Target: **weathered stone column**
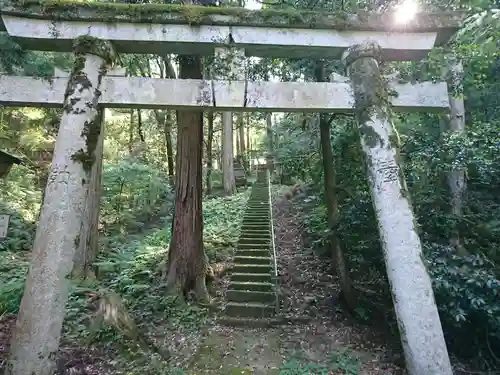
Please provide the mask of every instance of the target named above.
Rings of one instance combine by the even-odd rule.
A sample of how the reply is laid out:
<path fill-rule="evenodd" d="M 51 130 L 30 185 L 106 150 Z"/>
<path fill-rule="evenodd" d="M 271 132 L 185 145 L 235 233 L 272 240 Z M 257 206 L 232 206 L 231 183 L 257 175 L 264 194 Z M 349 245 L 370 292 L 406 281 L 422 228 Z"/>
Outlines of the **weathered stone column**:
<path fill-rule="evenodd" d="M 452 370 L 435 301 L 430 278 L 423 261 L 421 244 L 417 231 L 405 180 L 398 161 L 397 134 L 392 124 L 387 89 L 379 69 L 378 62 L 381 55 L 380 47 L 371 41 L 349 48 L 342 57 L 348 69 L 355 100 L 355 109 L 363 151 L 366 159 L 372 199 L 377 219 L 382 246 L 403 348 L 407 367 L 410 375 L 452 375 Z"/>
<path fill-rule="evenodd" d="M 79 235 L 83 224 L 85 203 L 89 192 L 89 183 L 101 126 L 98 120 L 98 105 L 101 81 L 114 57 L 113 50 L 108 42 L 88 37 L 81 37 L 74 41 L 76 61 L 67 85 L 62 116 L 45 193 L 45 197 L 33 246 L 31 262 L 12 342 L 10 358 L 5 375 L 53 375 L 69 289 L 70 280 L 74 257 L 80 241 Z"/>

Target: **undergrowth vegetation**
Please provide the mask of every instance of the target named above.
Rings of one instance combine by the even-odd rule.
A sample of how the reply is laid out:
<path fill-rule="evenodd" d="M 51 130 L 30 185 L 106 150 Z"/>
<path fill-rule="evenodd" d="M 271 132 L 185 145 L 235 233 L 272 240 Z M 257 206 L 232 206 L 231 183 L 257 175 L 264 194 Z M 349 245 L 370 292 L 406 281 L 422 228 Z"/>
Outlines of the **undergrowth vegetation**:
<path fill-rule="evenodd" d="M 118 163 L 105 165 L 103 177 L 103 192 L 101 210 L 101 253 L 96 264 L 99 269 L 100 282 L 107 287 L 123 295 L 131 309 L 147 306 L 156 309 L 165 309 L 160 296 L 164 295 L 159 282 L 160 269 L 169 246 L 173 194 L 168 184 L 167 176 L 159 170 L 136 161 L 125 160 Z M 0 313 L 16 313 L 22 293 L 23 284 L 29 261 L 28 255 L 33 239 L 39 206 L 36 202 L 41 199 L 41 192 L 34 189 L 33 177 L 22 168 L 18 169 L 13 172 L 2 184 L 2 202 L 15 202 L 2 207 L 12 214 L 7 240 L 0 242 L 0 286 Z M 205 249 L 211 262 L 223 260 L 230 255 L 238 239 L 240 224 L 248 196 L 247 191 L 233 196 L 208 199 L 204 205 L 204 231 Z"/>
<path fill-rule="evenodd" d="M 498 240 L 495 236 L 499 211 L 497 197 L 490 194 L 491 184 L 498 185 L 500 180 L 491 181 L 498 173 L 496 161 L 500 156 L 499 149 L 478 153 L 474 151 L 481 144 L 490 144 L 492 140 L 488 128 L 475 129 L 460 139 L 449 136 L 440 139 L 436 133 L 417 136 L 417 132 L 426 133 L 426 124 L 407 129 L 403 118 L 401 138 L 408 153 L 404 163 L 405 171 L 424 246 L 427 267 L 431 276 L 438 305 L 447 339 L 453 352 L 461 356 L 470 357 L 478 354 L 469 350 L 471 342 L 487 358 L 494 362 L 493 352 L 500 347 L 500 290 Z M 337 123 L 331 137 L 334 152 L 339 161 L 348 159 L 349 163 L 338 162 L 337 167 L 337 183 L 341 217 L 339 232 L 344 245 L 355 284 L 377 292 L 378 298 L 385 303 L 388 313 L 392 308 L 387 278 L 378 236 L 377 225 L 365 176 L 361 150 L 357 144 L 355 126 L 347 117 Z M 308 209 L 305 224 L 309 240 L 318 251 L 324 252 L 326 241 L 330 232 L 327 223 L 326 201 L 324 197 L 320 155 L 317 144 L 312 143 L 306 148 L 294 129 L 302 125 L 286 117 L 279 126 L 280 142 L 287 147 L 276 150 L 283 172 L 295 179 L 305 179 L 311 190 L 311 195 L 300 201 L 301 207 Z M 473 172 L 469 173 L 469 189 L 467 214 L 460 224 L 466 234 L 465 240 L 469 255 L 459 257 L 447 242 L 456 219 L 448 211 L 448 197 L 442 178 L 454 161 L 450 153 L 461 159 L 461 163 L 471 166 Z M 360 318 L 367 322 L 373 322 L 382 315 L 376 303 L 364 303 L 360 300 Z M 303 155 L 299 159 L 308 160 L 309 166 L 304 171 L 302 163 L 297 163 L 297 155 Z M 313 127 L 308 130 L 313 134 L 317 129 Z M 464 337 L 469 344 L 464 346 Z"/>

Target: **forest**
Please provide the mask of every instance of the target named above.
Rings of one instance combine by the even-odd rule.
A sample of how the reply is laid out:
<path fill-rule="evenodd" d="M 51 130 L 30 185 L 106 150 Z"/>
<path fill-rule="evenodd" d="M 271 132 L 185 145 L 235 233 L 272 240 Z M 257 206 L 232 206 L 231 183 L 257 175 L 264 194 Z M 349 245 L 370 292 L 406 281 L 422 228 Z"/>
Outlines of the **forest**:
<path fill-rule="evenodd" d="M 57 336 L 52 361 L 56 375 L 133 374 L 291 374 L 406 375 L 404 356 L 357 123 L 353 114 L 180 111 L 168 109 L 120 109 L 101 110 L 105 131 L 102 147 L 102 168 L 91 169 L 96 176 L 90 191 L 97 209 L 87 220 L 88 239 L 77 244 L 62 330 Z M 451 99 L 464 104 L 465 126 L 457 126 L 448 113 L 393 113 L 398 139 L 398 151 L 406 183 L 451 362 L 455 374 L 500 374 L 500 194 L 500 95 L 500 4 L 492 0 L 430 0 L 417 4 L 421 10 L 431 12 L 457 10 L 465 12 L 464 24 L 446 45 L 434 48 L 425 60 L 409 62 L 381 62 L 381 70 L 402 82 L 447 81 Z M 0 107 L 0 151 L 15 157 L 17 161 L 0 179 L 0 214 L 9 216 L 7 236 L 0 239 L 0 373 L 21 375 L 8 367 L 9 354 L 22 338 L 14 334 L 34 242 L 48 183 L 63 108 Z M 220 323 L 245 213 L 257 184 L 258 169 L 269 171 L 278 296 L 281 324 L 235 327 Z M 240 58 L 248 81 L 326 82 L 346 73 L 341 61 L 288 58 Z M 219 66 L 211 56 L 119 54 L 116 63 L 124 76 L 164 78 L 209 78 Z M 74 54 L 25 50 L 5 33 L 0 32 L 0 74 L 49 79 L 76 66 Z M 220 8 L 258 8 L 289 12 L 336 12 L 389 11 L 399 4 L 390 0 L 348 2 L 333 0 L 287 0 L 246 2 L 221 1 Z M 174 264 L 184 256 L 191 261 L 197 276 L 182 281 Z M 32 375 L 49 374 L 40 369 Z M 85 0 L 90 6 L 101 1 Z"/>

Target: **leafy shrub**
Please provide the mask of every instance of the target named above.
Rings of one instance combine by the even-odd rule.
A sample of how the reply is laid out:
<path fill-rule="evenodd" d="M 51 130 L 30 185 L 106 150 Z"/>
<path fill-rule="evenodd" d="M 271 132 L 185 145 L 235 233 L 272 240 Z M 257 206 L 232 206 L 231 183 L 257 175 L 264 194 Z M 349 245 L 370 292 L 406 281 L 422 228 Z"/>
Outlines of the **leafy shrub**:
<path fill-rule="evenodd" d="M 494 273 L 494 264 L 481 254 L 471 254 L 465 257 L 457 256 L 452 248 L 437 244 L 429 244 L 424 247 L 427 261 L 429 265 L 428 269 L 433 281 L 433 287 L 438 305 L 446 330 L 450 333 L 449 338 L 466 336 L 470 339 L 477 340 L 476 344 L 484 348 L 485 340 L 488 336 L 497 337 L 500 333 L 500 281 Z M 453 340 L 458 350 L 461 344 L 460 340 Z M 477 332 L 474 336 L 467 336 L 469 332 Z M 496 345 L 500 344 L 497 340 Z"/>
<path fill-rule="evenodd" d="M 14 166 L 6 179 L 0 181 L 0 213 L 11 215 L 8 230 L 7 238 L 0 240 L 0 251 L 17 251 L 30 250 L 36 229 L 35 221 L 39 213 L 41 198 L 41 191 L 35 187 L 35 175 L 33 171 L 23 166 Z"/>
<path fill-rule="evenodd" d="M 358 357 L 352 353 L 349 349 L 345 348 L 336 352 L 332 352 L 325 360 L 325 363 L 320 364 L 316 363 L 311 363 L 299 354 L 284 363 L 280 369 L 279 375 L 307 375 L 311 374 L 326 375 L 332 374 L 353 375 L 358 375 L 360 368 L 360 363 Z"/>
<path fill-rule="evenodd" d="M 173 195 L 168 180 L 168 175 L 156 168 L 139 162 L 133 159 L 111 164 L 105 164 L 103 172 L 103 194 L 101 202 L 101 220 L 111 232 L 137 230 L 142 229 L 146 222 L 157 216 L 166 215 L 172 207 Z"/>

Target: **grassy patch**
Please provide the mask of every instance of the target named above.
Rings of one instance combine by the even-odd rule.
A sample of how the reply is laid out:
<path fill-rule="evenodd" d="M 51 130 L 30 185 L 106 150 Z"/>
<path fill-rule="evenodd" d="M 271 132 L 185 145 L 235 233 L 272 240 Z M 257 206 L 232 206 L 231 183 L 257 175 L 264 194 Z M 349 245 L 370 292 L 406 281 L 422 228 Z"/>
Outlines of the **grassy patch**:
<path fill-rule="evenodd" d="M 165 293 L 159 264 L 165 257 L 170 239 L 170 221 L 161 229 L 153 229 L 142 236 L 137 234 L 129 237 L 129 242 L 123 242 L 123 234 L 119 234 L 107 241 L 108 246 L 100 256 L 97 263 L 100 271 L 98 282 L 84 287 L 73 285 L 68 302 L 63 337 L 63 347 L 73 347 L 88 337 L 87 325 L 90 315 L 85 294 L 81 290 L 95 290 L 102 287 L 115 291 L 120 295 L 140 330 L 160 346 L 172 346 L 176 340 L 189 343 L 180 357 L 188 358 L 196 349 L 201 328 L 210 317 L 208 310 L 194 305 L 180 305 Z M 212 262 L 226 258 L 236 244 L 249 191 L 229 197 L 211 199 L 204 203 L 204 235 L 206 250 Z M 171 374 L 176 362 L 166 363 L 159 359 L 152 360 L 151 353 L 144 354 L 135 344 L 111 327 L 103 329 L 100 342 L 95 345 L 101 350 L 112 351 L 115 358 L 113 367 L 133 371 L 140 369 L 140 373 Z M 26 252 L 13 252 L 3 251 L 0 260 L 0 313 L 16 313 L 22 294 L 26 272 L 29 262 Z"/>
<path fill-rule="evenodd" d="M 284 363 L 280 369 L 279 375 L 307 375 L 311 374 L 326 375 L 332 374 L 345 375 L 358 375 L 360 370 L 361 365 L 360 360 L 355 353 L 346 348 L 341 349 L 341 350 L 334 352 L 327 358 L 322 363 L 310 362 L 299 353 Z"/>

